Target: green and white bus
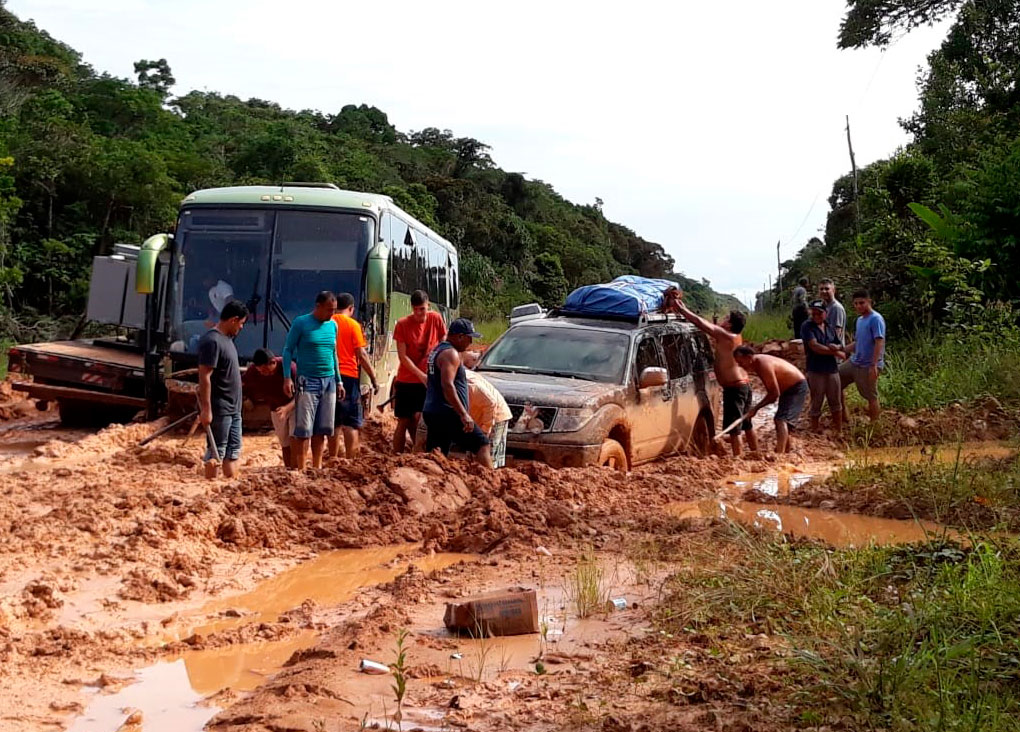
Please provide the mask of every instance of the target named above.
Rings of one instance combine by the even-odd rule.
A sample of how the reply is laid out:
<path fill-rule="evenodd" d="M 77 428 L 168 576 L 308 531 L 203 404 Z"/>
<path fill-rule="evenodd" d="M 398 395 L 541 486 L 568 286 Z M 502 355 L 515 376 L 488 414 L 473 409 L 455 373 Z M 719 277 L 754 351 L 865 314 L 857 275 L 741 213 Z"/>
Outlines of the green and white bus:
<path fill-rule="evenodd" d="M 145 405 L 152 415 L 166 399 L 166 381 L 196 366 L 198 338 L 218 319 L 219 308 L 230 298 L 247 303 L 252 314 L 236 342 L 241 360 L 250 359 L 256 349 L 265 346 L 280 354 L 292 319 L 311 310 L 316 293 L 323 290 L 352 293 L 385 400 L 398 361 L 391 335 L 397 319 L 410 313 L 410 294 L 418 288 L 427 292 L 433 305 L 449 323 L 459 307 L 458 255 L 455 246 L 396 205 L 388 196 L 342 190 L 331 184 L 290 183 L 279 186 L 247 186 L 199 190 L 182 201 L 175 233 L 151 236 L 132 254 L 129 246 L 94 266 L 89 310 L 120 312 L 112 318 L 124 326 L 133 321 L 135 337 L 127 342 L 88 341 L 26 346 L 14 353 L 22 371 L 37 377 L 40 398 L 60 401 L 61 406 L 97 402 L 125 407 Z M 112 274 L 114 285 L 99 277 L 100 265 Z M 118 265 L 125 267 L 123 278 L 116 274 Z M 98 367 L 102 378 L 90 373 Z M 112 402 L 102 396 L 116 394 Z"/>

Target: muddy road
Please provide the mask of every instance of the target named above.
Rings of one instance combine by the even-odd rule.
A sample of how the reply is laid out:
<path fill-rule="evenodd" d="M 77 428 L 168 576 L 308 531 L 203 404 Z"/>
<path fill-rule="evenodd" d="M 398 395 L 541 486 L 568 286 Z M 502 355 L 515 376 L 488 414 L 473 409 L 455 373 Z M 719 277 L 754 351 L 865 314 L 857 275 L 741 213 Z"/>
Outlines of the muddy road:
<path fill-rule="evenodd" d="M 682 541 L 707 542 L 722 519 L 838 544 L 915 540 L 928 527 L 909 521 L 745 500 L 749 490 L 782 497 L 830 473 L 845 457 L 822 438 L 810 438 L 790 460 L 675 457 L 623 474 L 601 469 L 554 470 L 535 464 L 488 473 L 463 462 L 425 455 L 390 456 L 384 451 L 389 424 L 369 424 L 364 458 L 296 476 L 280 467 L 272 435 L 246 435 L 240 480 L 208 482 L 200 478 L 200 441 L 172 435 L 140 449 L 136 443 L 159 425 L 116 426 L 97 433 L 61 429 L 52 414 L 13 409 L 0 427 L 0 698 L 11 700 L 0 712 L 3 730 L 343 730 L 375 725 L 419 729 L 562 729 L 567 718 L 580 729 L 666 729 L 706 723 L 704 705 L 661 704 L 617 687 L 642 663 L 653 663 L 654 616 L 663 578 L 678 571 L 649 548 Z M 537 590 L 542 631 L 535 635 L 477 640 L 450 635 L 442 626 L 444 604 L 451 599 L 510 586 Z M 358 673 L 361 658 L 393 664 L 400 630 L 405 628 L 407 692 L 398 714 L 391 677 Z M 579 567 L 587 567 L 598 599 L 625 598 L 627 608 L 578 617 Z M 767 705 L 733 704 L 718 719 L 768 730 Z"/>

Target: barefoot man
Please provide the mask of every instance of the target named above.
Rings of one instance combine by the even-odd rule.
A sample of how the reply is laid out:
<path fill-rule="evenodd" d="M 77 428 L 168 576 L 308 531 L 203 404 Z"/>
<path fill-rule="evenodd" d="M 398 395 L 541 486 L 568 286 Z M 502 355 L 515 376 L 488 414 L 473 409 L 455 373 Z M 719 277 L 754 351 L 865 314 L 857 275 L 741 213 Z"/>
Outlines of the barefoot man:
<path fill-rule="evenodd" d="M 752 408 L 748 417 L 752 418 L 761 408 L 778 400 L 778 408 L 774 419 L 777 438 L 776 452 L 780 454 L 791 451 L 792 447 L 791 428 L 795 429 L 809 391 L 807 380 L 801 371 L 794 365 L 782 358 L 756 353 L 748 346 L 737 347 L 733 354 L 738 364 L 749 372 L 757 374 L 761 380 L 767 392 L 766 396 Z"/>
<path fill-rule="evenodd" d="M 736 363 L 733 355 L 734 349 L 743 344 L 741 333 L 746 323 L 746 315 L 735 309 L 718 325 L 709 322 L 694 313 L 681 301 L 674 306 L 687 320 L 714 340 L 716 355 L 714 370 L 723 391 L 723 428 L 727 427 L 749 411 L 751 406 L 752 394 L 747 372 Z M 730 442 L 734 457 L 742 453 L 740 434 L 742 430 L 746 436 L 748 450 L 758 451 L 758 441 L 749 416 L 742 423 L 740 428 L 731 433 Z"/>

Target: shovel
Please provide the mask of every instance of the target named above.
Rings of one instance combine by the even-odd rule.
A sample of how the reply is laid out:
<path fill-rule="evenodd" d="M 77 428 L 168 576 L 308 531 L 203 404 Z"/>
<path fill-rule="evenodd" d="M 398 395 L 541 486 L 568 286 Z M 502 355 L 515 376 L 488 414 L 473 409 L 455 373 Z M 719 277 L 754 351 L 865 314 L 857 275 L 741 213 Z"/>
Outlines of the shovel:
<path fill-rule="evenodd" d="M 211 429 L 211 425 L 207 424 L 205 427 L 208 451 L 211 457 L 209 462 L 219 465 L 218 451 L 213 433 Z"/>
<path fill-rule="evenodd" d="M 139 447 L 144 446 L 161 436 L 167 433 L 185 422 L 198 416 L 198 409 L 161 428 L 138 443 Z M 195 431 L 193 427 L 192 432 Z"/>
<path fill-rule="evenodd" d="M 714 440 L 719 440 L 725 436 L 737 427 L 742 424 L 747 417 L 747 414 L 743 414 L 736 420 L 719 433 L 715 435 Z"/>

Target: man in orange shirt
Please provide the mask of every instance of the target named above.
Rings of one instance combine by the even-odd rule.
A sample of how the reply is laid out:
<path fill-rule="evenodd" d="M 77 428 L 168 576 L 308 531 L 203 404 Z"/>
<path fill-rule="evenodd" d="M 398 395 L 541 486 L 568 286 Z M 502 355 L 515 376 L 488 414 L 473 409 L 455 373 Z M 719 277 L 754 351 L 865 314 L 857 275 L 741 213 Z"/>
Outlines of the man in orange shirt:
<path fill-rule="evenodd" d="M 350 293 L 341 293 L 337 299 L 337 313 L 332 317 L 337 327 L 336 349 L 344 396 L 337 404 L 335 425 L 336 429 L 328 444 L 328 456 L 338 458 L 340 443 L 338 432 L 342 431 L 346 457 L 352 459 L 358 456 L 360 449 L 359 431 L 363 424 L 359 364 L 369 376 L 374 393 L 378 393 L 377 379 L 366 349 L 367 342 L 360 324 L 353 318 L 355 299 Z"/>
<path fill-rule="evenodd" d="M 393 440 L 393 452 L 400 453 L 404 451 L 406 443 L 406 433 L 410 433 L 410 445 L 414 445 L 417 429 L 426 395 L 426 372 L 428 356 L 434 347 L 446 338 L 446 327 L 442 317 L 438 312 L 430 311 L 428 294 L 420 289 L 411 294 L 412 314 L 398 320 L 394 329 L 393 338 L 397 345 L 399 365 L 394 385 L 394 412 L 398 421 Z"/>

